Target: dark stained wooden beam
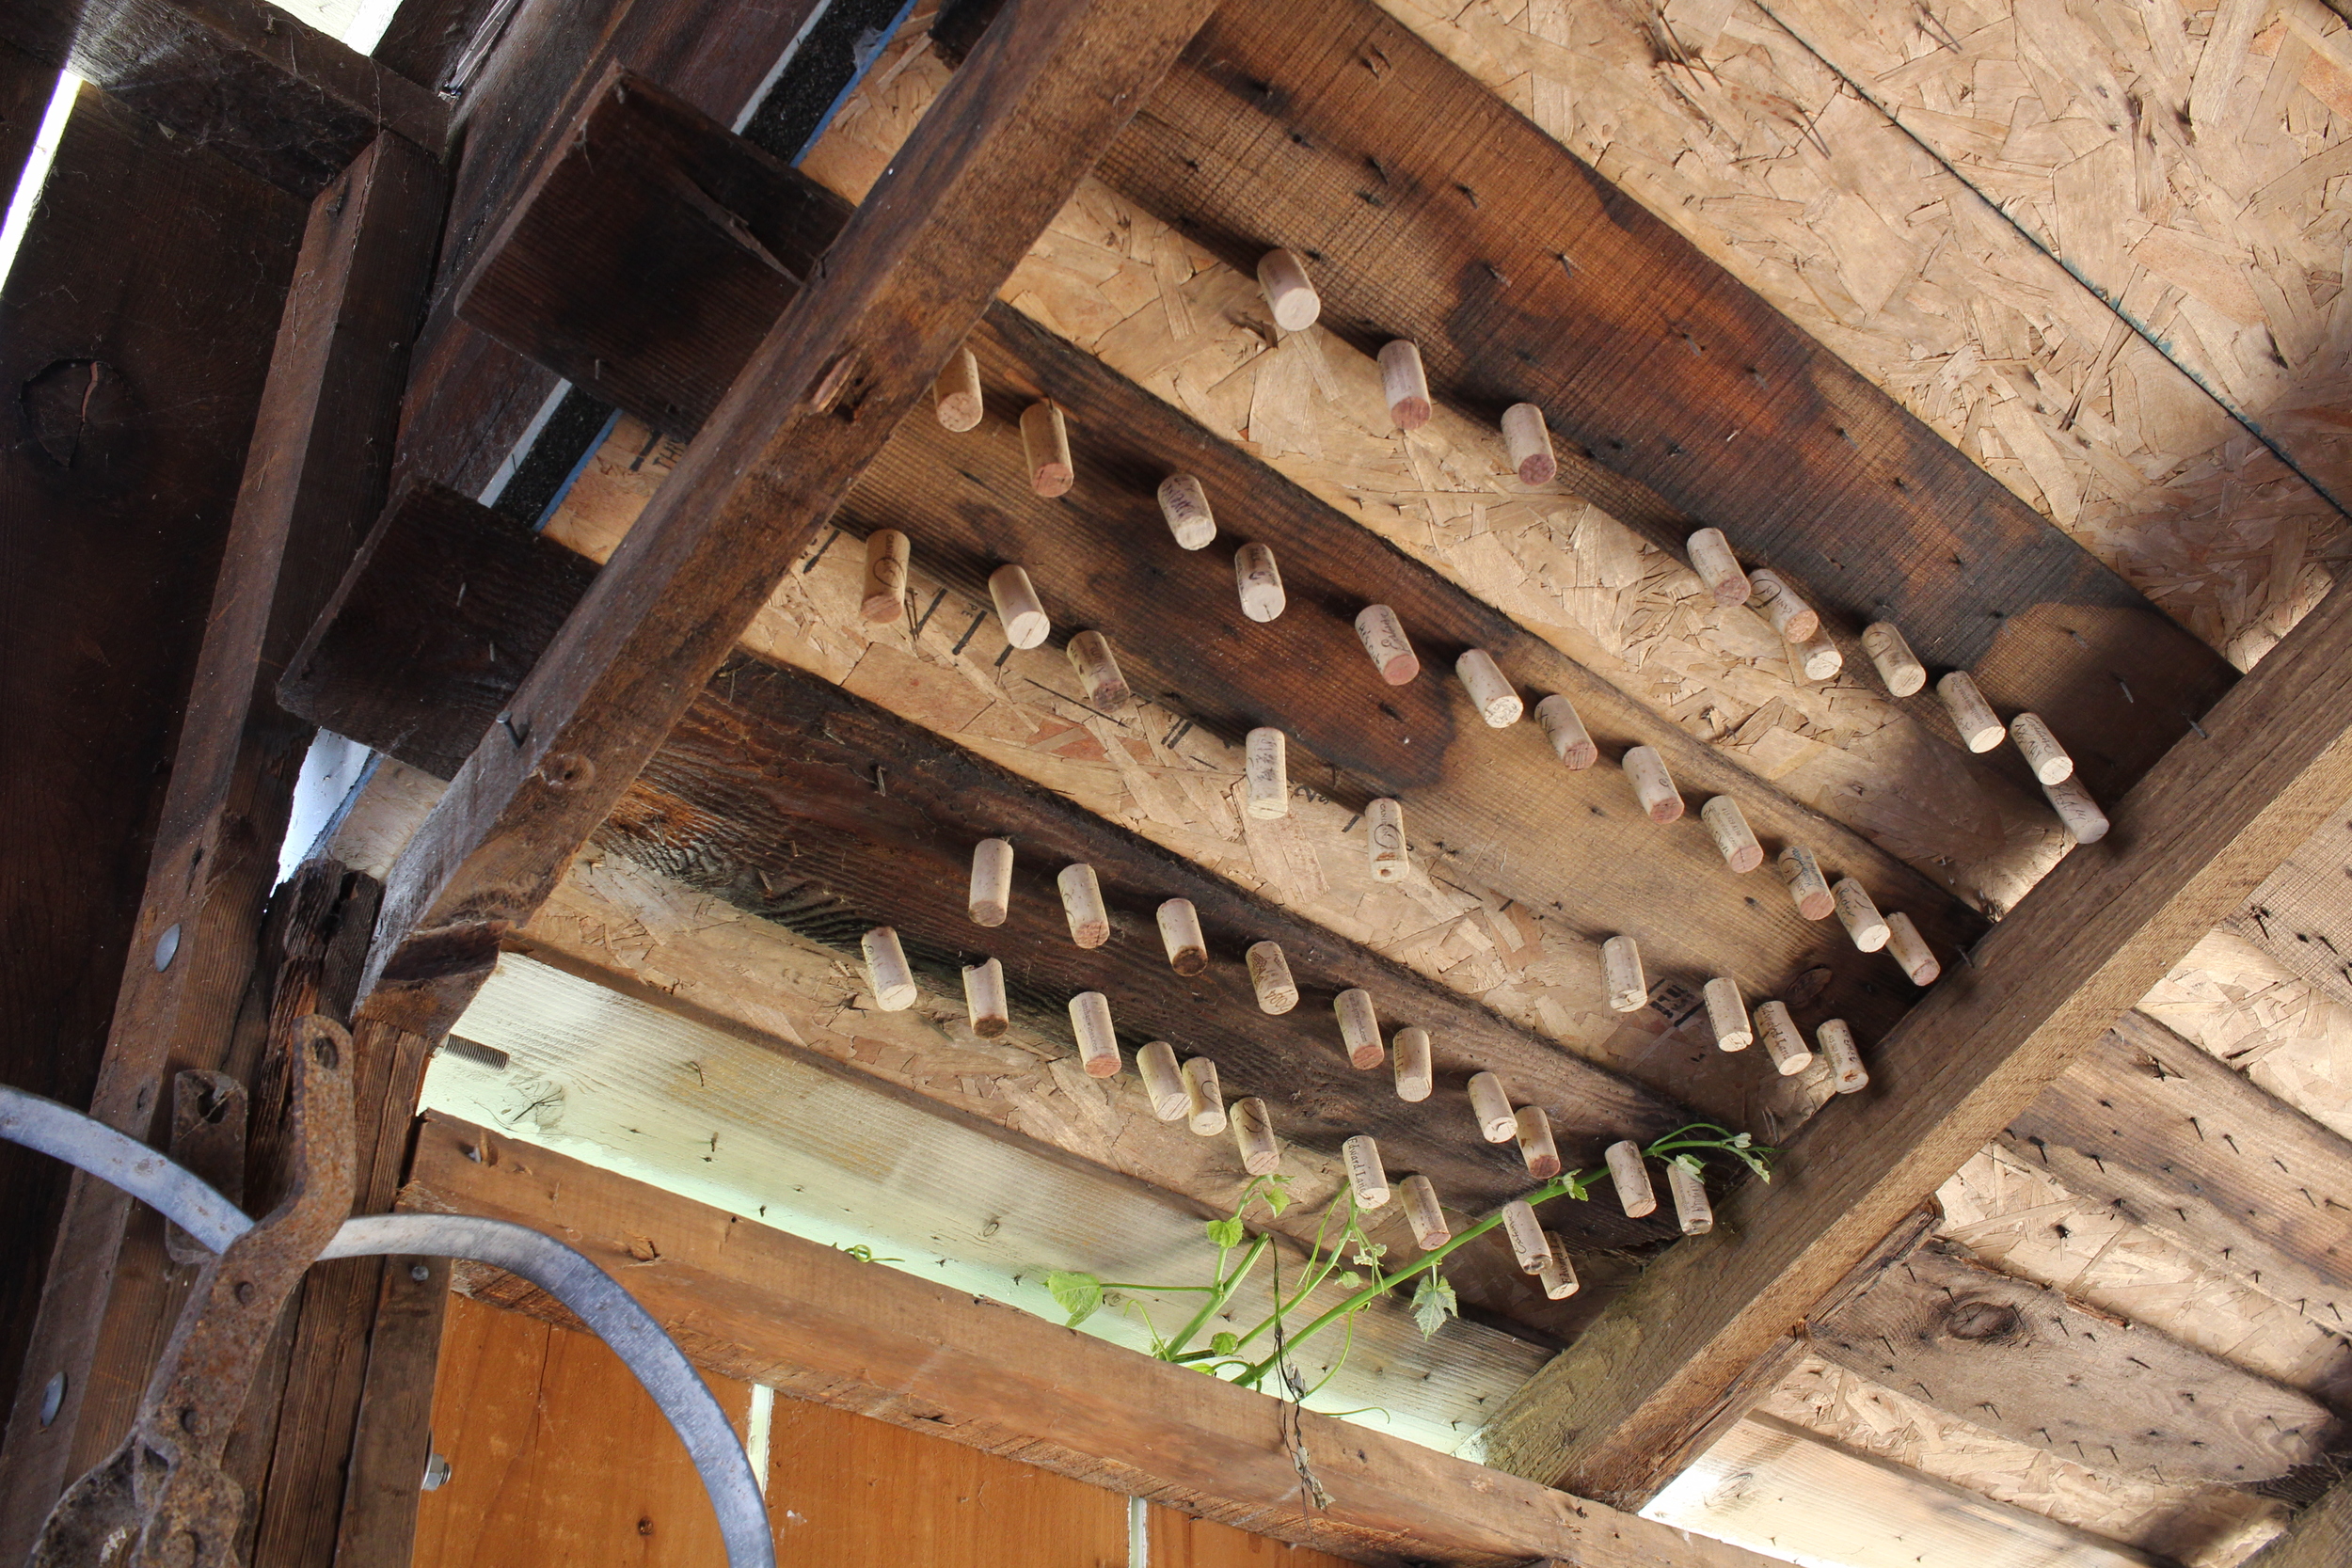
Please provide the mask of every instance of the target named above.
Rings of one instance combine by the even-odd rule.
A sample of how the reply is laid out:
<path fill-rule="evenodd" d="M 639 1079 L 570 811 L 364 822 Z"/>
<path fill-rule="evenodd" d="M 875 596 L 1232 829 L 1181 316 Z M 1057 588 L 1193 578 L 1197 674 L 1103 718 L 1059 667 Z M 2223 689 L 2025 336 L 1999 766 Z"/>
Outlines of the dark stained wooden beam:
<path fill-rule="evenodd" d="M 0 188 L 14 192 L 30 154 L 40 125 L 58 81 L 58 71 L 6 43 L 0 41 Z"/>
<path fill-rule="evenodd" d="M 1645 1498 L 1686 1463 L 1692 1437 L 1718 1414 L 1724 1392 L 1898 1219 L 2004 1128 L 2352 792 L 2352 592 L 2332 594 L 2116 807 L 2111 834 L 2069 855 L 1978 948 L 1972 965 L 1948 978 L 1877 1046 L 1870 1092 L 1831 1103 L 1790 1139 L 1785 1177 L 1732 1196 L 1714 1233 L 1673 1247 L 1572 1347 L 1521 1389 L 1495 1425 L 1489 1462 L 1621 1502 Z"/>
<path fill-rule="evenodd" d="M 1286 245 L 1310 258 L 1327 326 L 1369 351 L 1393 336 L 1418 341 L 1438 398 L 1488 419 L 1522 399 L 1542 405 L 1561 437 L 1566 483 L 1677 554 L 1694 526 L 1720 526 L 1743 556 L 1790 574 L 1850 636 L 1880 617 L 1897 621 L 1931 668 L 1971 668 L 1996 706 L 2038 710 L 2069 740 L 2095 794 L 2121 794 L 2231 682 L 2227 664 L 2070 539 L 1670 229 L 1373 3 L 1232 0 L 1207 26 L 1101 167 L 1104 180 L 1247 273 L 1268 247 Z M 1924 721 L 1950 735 L 1931 693 L 1912 701 Z"/>

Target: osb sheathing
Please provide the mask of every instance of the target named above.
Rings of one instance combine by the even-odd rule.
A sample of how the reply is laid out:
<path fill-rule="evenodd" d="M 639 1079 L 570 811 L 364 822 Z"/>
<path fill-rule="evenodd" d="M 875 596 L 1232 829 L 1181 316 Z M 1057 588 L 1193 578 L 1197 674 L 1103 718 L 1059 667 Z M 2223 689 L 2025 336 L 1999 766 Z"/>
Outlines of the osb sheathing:
<path fill-rule="evenodd" d="M 2303 978 L 2261 946 L 2218 930 L 2202 941 L 2141 1003 L 2142 1009 L 2239 1070 L 2263 1088 L 2342 1135 L 2352 1139 L 2352 1007 Z"/>

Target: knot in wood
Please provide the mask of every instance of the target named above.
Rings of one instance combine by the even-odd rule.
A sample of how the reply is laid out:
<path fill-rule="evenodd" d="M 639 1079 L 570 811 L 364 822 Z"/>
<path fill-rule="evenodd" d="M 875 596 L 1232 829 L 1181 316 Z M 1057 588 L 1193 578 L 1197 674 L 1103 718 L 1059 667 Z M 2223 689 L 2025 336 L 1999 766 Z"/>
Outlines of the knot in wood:
<path fill-rule="evenodd" d="M 543 759 L 537 770 L 537 776 L 548 788 L 559 792 L 566 792 L 586 786 L 596 776 L 596 765 L 584 755 L 566 752 L 550 753 Z"/>
<path fill-rule="evenodd" d="M 2030 1336 L 2022 1315 L 2014 1307 L 1993 1301 L 1963 1298 L 1950 1303 L 1944 1311 L 1944 1330 L 1949 1337 L 1974 1343 L 1992 1345 L 2011 1345 L 2024 1343 Z"/>

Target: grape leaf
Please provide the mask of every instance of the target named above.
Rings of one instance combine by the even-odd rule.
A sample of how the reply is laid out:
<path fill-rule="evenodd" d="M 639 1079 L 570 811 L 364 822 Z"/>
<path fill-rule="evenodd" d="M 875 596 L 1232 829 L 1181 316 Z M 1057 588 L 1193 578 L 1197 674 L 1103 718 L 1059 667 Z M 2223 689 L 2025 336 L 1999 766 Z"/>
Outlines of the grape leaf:
<path fill-rule="evenodd" d="M 1102 1305 L 1104 1288 L 1098 1276 L 1087 1273 L 1054 1271 L 1047 1274 L 1045 1285 L 1058 1305 L 1069 1314 L 1066 1326 L 1075 1327 L 1095 1312 Z"/>
<path fill-rule="evenodd" d="M 1412 1310 L 1416 1323 L 1425 1338 L 1433 1337 L 1448 1319 L 1459 1314 L 1454 1290 L 1434 1268 L 1422 1275 L 1414 1293 Z"/>

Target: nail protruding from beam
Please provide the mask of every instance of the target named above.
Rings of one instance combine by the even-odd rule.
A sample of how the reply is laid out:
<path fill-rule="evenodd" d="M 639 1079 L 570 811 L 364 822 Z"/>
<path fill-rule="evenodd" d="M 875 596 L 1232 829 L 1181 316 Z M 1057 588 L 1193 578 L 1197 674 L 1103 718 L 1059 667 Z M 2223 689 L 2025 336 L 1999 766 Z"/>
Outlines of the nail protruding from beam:
<path fill-rule="evenodd" d="M 1114 711 L 1127 705 L 1133 693 L 1119 666 L 1108 640 L 1099 631 L 1089 629 L 1073 636 L 1066 654 L 1090 705 L 1104 711 Z"/>
<path fill-rule="evenodd" d="M 1099 991 L 1084 991 L 1073 997 L 1068 1008 L 1084 1071 L 1094 1078 L 1116 1077 L 1121 1066 L 1120 1055 L 1106 997 Z"/>
<path fill-rule="evenodd" d="M 1562 1164 L 1547 1111 L 1539 1105 L 1525 1105 L 1517 1109 L 1515 1133 L 1519 1151 L 1529 1175 L 1538 1180 L 1548 1180 L 1561 1173 Z"/>
<path fill-rule="evenodd" d="M 920 995 L 895 927 L 880 927 L 866 932 L 860 945 L 870 986 L 878 1008 L 883 1011 L 900 1011 L 913 1006 Z"/>
<path fill-rule="evenodd" d="M 1074 944 L 1089 949 L 1103 946 L 1111 937 L 1111 925 L 1096 874 L 1089 864 L 1077 862 L 1064 867 L 1056 879 Z"/>
<path fill-rule="evenodd" d="M 1745 874 L 1757 868 L 1763 862 L 1763 850 L 1737 800 L 1728 796 L 1715 796 L 1701 807 L 1702 821 L 1728 867 L 1736 874 Z"/>
<path fill-rule="evenodd" d="M 1729 976 L 1716 976 L 1708 980 L 1703 988 L 1703 995 L 1711 1031 L 1719 1049 L 1725 1052 L 1743 1051 L 1754 1041 L 1754 1030 L 1736 979 Z"/>
<path fill-rule="evenodd" d="M 1172 1046 L 1163 1039 L 1146 1043 L 1138 1052 L 1136 1061 L 1138 1075 L 1155 1117 L 1164 1122 L 1172 1122 L 1184 1117 L 1190 1105 L 1182 1072 Z"/>
<path fill-rule="evenodd" d="M 1879 951 L 1887 944 L 1890 935 L 1889 926 L 1866 888 L 1855 879 L 1844 876 L 1833 886 L 1836 912 L 1857 949 L 1866 953 Z"/>
<path fill-rule="evenodd" d="M 2065 827 L 2079 844 L 2096 844 L 2106 835 L 2110 827 L 2109 819 L 2078 778 L 2070 778 L 2058 784 L 2042 785 L 2044 795 Z"/>
<path fill-rule="evenodd" d="M 1530 485 L 1549 484 L 1557 475 L 1557 464 L 1549 433 L 1542 409 L 1530 403 L 1515 404 L 1504 411 L 1500 423 L 1512 465 L 1523 483 Z"/>
<path fill-rule="evenodd" d="M 1268 546 L 1255 542 L 1244 545 L 1236 553 L 1234 564 L 1237 590 L 1244 614 L 1255 623 L 1269 623 L 1280 616 L 1286 606 L 1286 595 L 1274 553 Z"/>
<path fill-rule="evenodd" d="M 1391 1043 L 1393 1069 L 1397 1094 L 1400 1100 L 1416 1102 L 1427 1100 L 1435 1088 L 1430 1039 L 1426 1030 L 1417 1026 L 1407 1026 L 1397 1031 Z"/>
<path fill-rule="evenodd" d="M 1844 661 L 1842 653 L 1826 630 L 1819 630 L 1810 638 L 1792 644 L 1792 657 L 1804 680 L 1824 683 L 1842 673 Z"/>
<path fill-rule="evenodd" d="M 961 972 L 970 1026 L 976 1036 L 984 1038 L 995 1038 L 1010 1028 L 1002 964 L 993 957 L 981 964 L 964 967 Z"/>
<path fill-rule="evenodd" d="M 1275 248 L 1263 255 L 1257 264 L 1257 277 L 1276 325 L 1286 332 L 1303 331 L 1319 319 L 1321 301 L 1299 255 L 1287 248 Z"/>
<path fill-rule="evenodd" d="M 1235 1102 L 1231 1108 L 1231 1124 L 1245 1171 L 1252 1175 L 1268 1175 L 1279 1168 L 1280 1155 L 1268 1109 L 1262 1100 L 1251 1096 Z"/>
<path fill-rule="evenodd" d="M 1370 872 L 1376 880 L 1391 881 L 1403 879 L 1409 873 L 1409 854 L 1404 829 L 1401 803 L 1390 798 L 1379 798 L 1369 802 L 1366 811 L 1368 860 Z"/>
<path fill-rule="evenodd" d="M 990 838 L 979 841 L 974 847 L 968 899 L 968 914 L 975 924 L 991 927 L 1003 925 L 1009 914 L 1010 883 L 1013 864 L 1013 848 L 1009 839 Z"/>
<path fill-rule="evenodd" d="M 1034 494 L 1046 499 L 1059 498 L 1073 488 L 1074 469 L 1068 439 L 1066 419 L 1057 404 L 1043 400 L 1027 407 L 1021 416 L 1020 426 L 1025 463 Z"/>
<path fill-rule="evenodd" d="M 1272 941 L 1261 941 L 1248 948 L 1245 955 L 1246 965 L 1260 1009 L 1269 1015 L 1285 1014 L 1296 1006 L 1299 993 L 1281 946 Z"/>
<path fill-rule="evenodd" d="M 1561 693 L 1545 696 L 1536 705 L 1536 715 L 1549 742 L 1565 767 L 1570 770 L 1581 770 L 1594 766 L 1598 759 L 1598 750 L 1570 699 Z"/>
<path fill-rule="evenodd" d="M 1776 866 L 1801 916 L 1809 921 L 1824 920 L 1836 911 L 1836 900 L 1812 851 L 1799 845 L 1783 847 L 1776 859 Z"/>
<path fill-rule="evenodd" d="M 1391 685 L 1406 685 L 1417 677 L 1421 665 L 1396 612 L 1388 605 L 1369 605 L 1356 616 L 1355 625 L 1360 642 L 1385 683 Z"/>
<path fill-rule="evenodd" d="M 1157 924 L 1171 968 L 1180 975 L 1192 976 L 1203 973 L 1209 964 L 1205 942 L 1195 906 L 1188 900 L 1174 897 L 1160 905 L 1156 912 Z"/>
<path fill-rule="evenodd" d="M 1396 428 L 1407 432 L 1425 427 L 1434 411 L 1422 359 L 1417 344 L 1407 340 L 1391 340 L 1380 349 L 1377 357 L 1385 401 Z"/>
<path fill-rule="evenodd" d="M 1686 807 L 1661 755 L 1653 748 L 1645 745 L 1629 748 L 1621 758 L 1621 768 L 1631 785 L 1643 809 L 1654 823 L 1664 824 L 1679 820 Z"/>
<path fill-rule="evenodd" d="M 1369 1134 L 1356 1134 L 1343 1141 L 1342 1152 L 1353 1197 L 1359 1209 L 1366 1211 L 1379 1209 L 1389 1202 L 1391 1195 L 1388 1178 L 1375 1139 Z"/>
<path fill-rule="evenodd" d="M 1690 563 L 1718 606 L 1730 607 L 1744 604 L 1753 596 L 1753 585 L 1722 531 L 1708 526 L 1691 533 L 1686 544 Z"/>
<path fill-rule="evenodd" d="M 1667 1164 L 1669 1193 L 1674 1204 L 1680 1231 L 1685 1235 L 1697 1235 L 1710 1232 L 1714 1223 L 1710 1201 L 1704 1181 L 1682 1164 L 1670 1160 Z"/>
<path fill-rule="evenodd" d="M 1890 694 L 1899 698 L 1913 696 L 1925 688 L 1926 672 L 1899 627 L 1892 623 L 1881 621 L 1866 626 L 1860 640 Z"/>
<path fill-rule="evenodd" d="M 1186 1099 L 1186 1115 L 1190 1130 L 1198 1135 L 1214 1135 L 1226 1131 L 1227 1117 L 1216 1069 L 1213 1061 L 1204 1057 L 1193 1057 L 1184 1063 L 1182 1071 Z"/>
<path fill-rule="evenodd" d="M 1263 821 L 1287 816 L 1291 794 L 1287 777 L 1287 742 L 1283 731 L 1263 725 L 1248 731 L 1245 746 L 1245 803 L 1248 816 Z"/>
<path fill-rule="evenodd" d="M 1185 550 L 1199 550 L 1212 542 L 1217 534 L 1213 511 L 1201 482 L 1191 474 L 1171 474 L 1157 488 L 1157 499 L 1164 517 L 1175 540 Z"/>
<path fill-rule="evenodd" d="M 1549 1265 L 1551 1256 L 1546 1236 L 1531 1206 L 1524 1199 L 1514 1199 L 1505 1203 L 1502 1210 L 1502 1229 L 1522 1273 L 1532 1275 L 1538 1275 Z"/>
<path fill-rule="evenodd" d="M 1981 694 L 1972 677 L 1963 671 L 1946 673 L 1936 683 L 1936 689 L 1968 751 L 1979 753 L 1995 749 L 2007 731 Z"/>
<path fill-rule="evenodd" d="M 1768 1054 L 1781 1076 L 1794 1076 L 1806 1070 L 1812 1065 L 1813 1055 L 1785 1004 L 1776 1000 L 1763 1003 L 1755 1011 L 1755 1024 Z"/>
<path fill-rule="evenodd" d="M 1493 1071 L 1480 1071 L 1470 1078 L 1468 1085 L 1470 1107 L 1485 1140 L 1490 1143 L 1509 1142 L 1517 1136 L 1516 1114 L 1502 1080 Z"/>
<path fill-rule="evenodd" d="M 1831 1074 L 1834 1091 L 1840 1095 L 1856 1093 L 1867 1087 L 1870 1080 L 1860 1055 L 1857 1043 L 1851 1028 L 1842 1019 L 1831 1019 L 1823 1022 L 1817 1032 L 1817 1040 Z"/>
<path fill-rule="evenodd" d="M 1749 574 L 1752 594 L 1749 602 L 1785 641 L 1796 644 L 1806 642 L 1820 631 L 1820 616 L 1777 572 L 1768 569 L 1759 569 Z"/>
<path fill-rule="evenodd" d="M 1524 711 L 1522 700 L 1486 651 L 1470 647 L 1458 657 L 1454 670 L 1485 722 L 1491 727 L 1506 727 L 1518 721 Z"/>
<path fill-rule="evenodd" d="M 1641 1148 L 1629 1139 L 1611 1144 L 1605 1152 L 1605 1159 L 1624 1213 L 1629 1217 L 1641 1218 L 1656 1212 L 1658 1201 Z"/>
<path fill-rule="evenodd" d="M 1370 992 L 1358 987 L 1339 992 L 1333 1001 L 1343 1047 L 1351 1066 L 1359 1070 L 1379 1067 L 1384 1059 L 1385 1052 L 1373 999 Z"/>
<path fill-rule="evenodd" d="M 1941 975 L 1940 963 L 1908 914 L 1899 911 L 1887 915 L 1888 938 L 1886 949 L 1915 986 L 1925 987 L 1932 985 Z"/>
<path fill-rule="evenodd" d="M 2075 770 L 2074 761 L 2043 720 L 2030 712 L 2020 712 L 2010 721 L 2009 733 L 2040 784 L 2046 786 L 2060 784 L 2071 778 Z"/>
<path fill-rule="evenodd" d="M 897 622 L 904 616 L 912 545 L 903 531 L 886 529 L 876 531 L 866 539 L 865 572 L 861 601 L 861 615 L 866 622 L 879 625 Z"/>
<path fill-rule="evenodd" d="M 1537 1271 L 1537 1276 L 1548 1299 L 1556 1301 L 1574 1296 L 1581 1287 L 1570 1257 L 1563 1241 L 1557 1234 L 1546 1231 L 1544 1235 L 1548 1255 L 1544 1266 Z"/>
<path fill-rule="evenodd" d="M 1417 1246 L 1425 1251 L 1433 1250 L 1452 1239 L 1452 1233 L 1434 1186 L 1425 1175 L 1414 1174 L 1405 1178 L 1398 1186 L 1403 1210 Z"/>
<path fill-rule="evenodd" d="M 939 423 L 949 432 L 963 433 L 977 427 L 984 414 L 984 401 L 977 357 L 967 346 L 957 350 L 941 372 L 934 388 L 935 410 Z"/>
<path fill-rule="evenodd" d="M 1016 649 L 1030 649 L 1044 643 L 1051 630 L 1051 622 L 1025 570 L 1018 564 L 1006 564 L 993 572 L 988 581 L 992 599 L 1009 643 Z"/>
<path fill-rule="evenodd" d="M 1619 933 L 1607 939 L 1601 947 L 1606 1002 L 1611 1010 L 1625 1013 L 1638 1012 L 1647 1002 L 1647 987 L 1638 945 L 1632 937 Z"/>

